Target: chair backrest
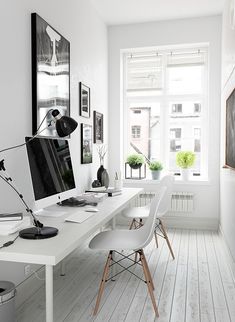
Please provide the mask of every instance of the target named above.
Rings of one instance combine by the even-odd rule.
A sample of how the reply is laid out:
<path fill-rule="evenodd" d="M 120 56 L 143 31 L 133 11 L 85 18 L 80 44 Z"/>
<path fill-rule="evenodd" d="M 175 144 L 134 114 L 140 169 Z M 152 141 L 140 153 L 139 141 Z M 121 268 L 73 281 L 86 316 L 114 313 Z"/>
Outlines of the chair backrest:
<path fill-rule="evenodd" d="M 140 229 L 136 230 L 136 234 L 138 232 L 140 239 L 140 243 L 138 249 L 144 248 L 145 247 L 149 244 L 152 239 L 155 227 L 155 223 L 156 219 L 159 209 L 161 206 L 161 204 L 166 202 L 166 197 L 167 187 L 162 185 L 158 193 L 152 200 L 150 207 L 150 210 L 149 215 L 145 223 Z"/>
<path fill-rule="evenodd" d="M 166 187 L 167 189 L 164 199 L 160 204 L 158 212 L 158 216 L 160 217 L 162 216 L 170 209 L 172 192 L 173 188 L 174 176 L 172 175 L 167 175 L 163 177 L 160 182 L 160 187 Z"/>

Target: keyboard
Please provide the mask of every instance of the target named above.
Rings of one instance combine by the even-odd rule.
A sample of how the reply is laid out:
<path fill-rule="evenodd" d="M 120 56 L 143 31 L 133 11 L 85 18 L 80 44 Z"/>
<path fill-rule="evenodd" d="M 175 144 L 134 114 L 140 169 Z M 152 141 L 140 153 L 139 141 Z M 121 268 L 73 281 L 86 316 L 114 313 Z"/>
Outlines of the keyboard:
<path fill-rule="evenodd" d="M 91 217 L 94 216 L 95 213 L 89 212 L 78 212 L 80 213 L 73 214 L 65 218 L 65 221 L 79 223 L 81 223 L 85 221 Z"/>

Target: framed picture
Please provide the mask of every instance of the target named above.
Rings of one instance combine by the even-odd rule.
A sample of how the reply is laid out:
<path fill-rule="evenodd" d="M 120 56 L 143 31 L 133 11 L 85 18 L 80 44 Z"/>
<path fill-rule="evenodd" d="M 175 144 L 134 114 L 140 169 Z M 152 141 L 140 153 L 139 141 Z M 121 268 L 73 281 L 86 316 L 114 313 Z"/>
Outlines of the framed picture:
<path fill-rule="evenodd" d="M 57 108 L 62 115 L 70 116 L 70 42 L 67 40 L 36 13 L 31 13 L 31 19 L 32 52 L 32 114 L 33 134 L 35 134 L 41 122 L 49 123 L 52 119 L 50 111 Z M 57 133 L 53 124 L 49 128 L 43 131 L 43 136 L 57 136 Z"/>
<path fill-rule="evenodd" d="M 96 111 L 94 111 L 93 114 L 93 120 L 94 126 L 93 124 L 94 130 L 94 143 L 103 143 L 103 114 Z"/>
<path fill-rule="evenodd" d="M 81 123 L 81 163 L 84 164 L 92 163 L 92 126 L 87 124 Z"/>
<path fill-rule="evenodd" d="M 89 118 L 90 116 L 90 88 L 85 85 L 81 82 L 79 84 L 79 88 L 80 106 L 80 116 L 86 117 Z"/>
<path fill-rule="evenodd" d="M 235 170 L 235 88 L 226 101 L 226 138 L 225 159 L 225 167 L 228 167 Z"/>

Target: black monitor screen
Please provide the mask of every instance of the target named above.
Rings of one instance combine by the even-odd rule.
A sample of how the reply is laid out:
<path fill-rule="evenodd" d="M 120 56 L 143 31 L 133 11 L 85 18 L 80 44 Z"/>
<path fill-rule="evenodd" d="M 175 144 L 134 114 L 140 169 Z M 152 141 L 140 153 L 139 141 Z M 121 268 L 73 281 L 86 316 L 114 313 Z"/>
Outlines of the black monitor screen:
<path fill-rule="evenodd" d="M 30 168 L 32 180 L 35 199 L 36 200 L 42 199 L 71 189 L 75 188 L 75 184 L 70 153 L 69 148 L 68 141 L 63 139 L 56 139 L 36 138 L 31 141 L 30 142 L 30 138 L 26 138 L 27 146 L 26 144 Z"/>

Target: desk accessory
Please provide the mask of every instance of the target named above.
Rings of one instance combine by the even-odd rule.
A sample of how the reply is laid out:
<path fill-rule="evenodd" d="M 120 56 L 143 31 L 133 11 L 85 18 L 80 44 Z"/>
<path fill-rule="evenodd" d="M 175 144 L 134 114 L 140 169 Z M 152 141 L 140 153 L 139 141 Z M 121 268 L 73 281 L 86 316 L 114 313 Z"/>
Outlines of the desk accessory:
<path fill-rule="evenodd" d="M 33 220 L 34 227 L 24 229 L 19 232 L 19 237 L 27 239 L 41 239 L 50 238 L 56 236 L 58 232 L 58 229 L 53 227 L 44 227 L 42 223 L 38 220 L 37 220 L 35 215 L 28 205 L 24 199 L 23 195 L 19 192 L 13 183 L 12 179 L 6 171 L 4 164 L 4 158 L 0 162 L 0 171 L 3 171 L 3 174 L 0 174 L 0 178 L 8 184 L 16 193 L 25 207 L 27 212 L 29 213 Z M 61 137 L 65 137 L 72 133 L 76 128 L 78 124 L 75 120 L 67 116 L 62 116 L 58 110 L 50 109 L 45 116 L 39 126 L 37 130 L 35 135 L 26 142 L 25 143 L 14 146 L 1 150 L 0 153 L 17 148 L 21 147 L 26 145 L 33 140 L 54 123 L 57 133 Z M 49 122 L 45 128 L 39 131 L 42 125 L 49 113 L 51 113 L 55 120 Z"/>

